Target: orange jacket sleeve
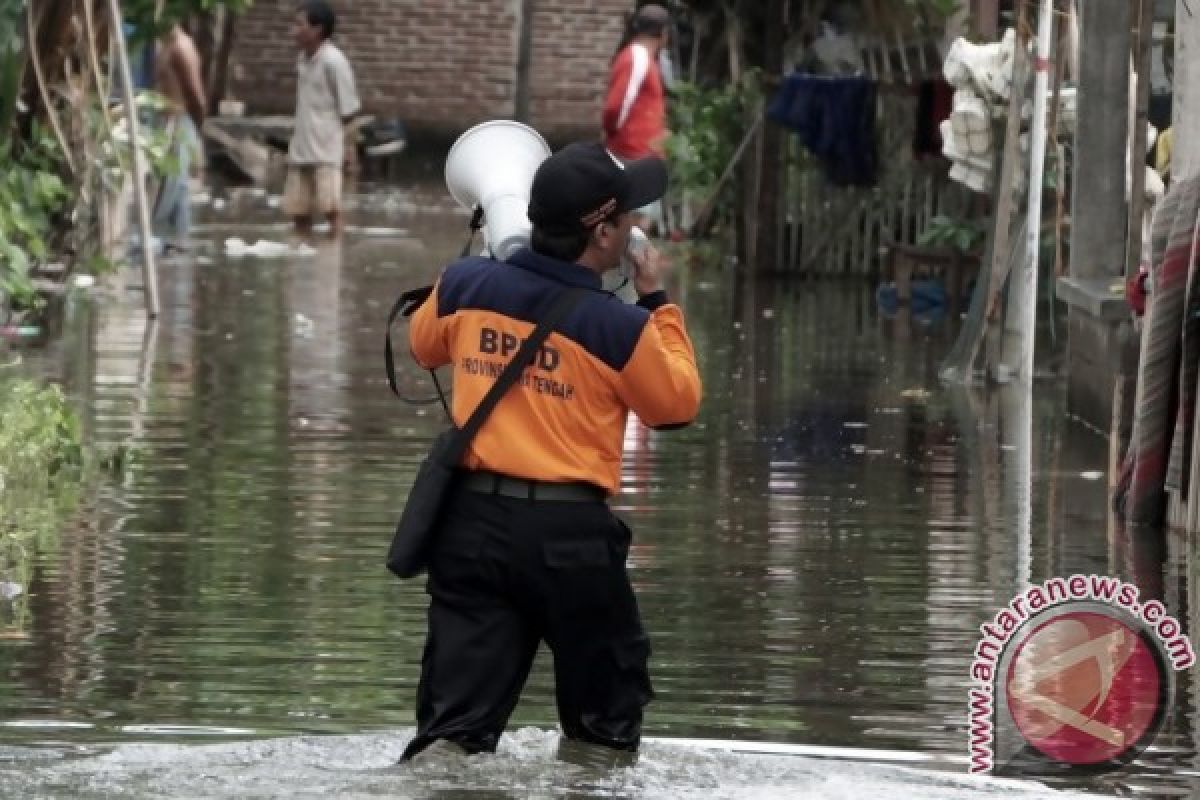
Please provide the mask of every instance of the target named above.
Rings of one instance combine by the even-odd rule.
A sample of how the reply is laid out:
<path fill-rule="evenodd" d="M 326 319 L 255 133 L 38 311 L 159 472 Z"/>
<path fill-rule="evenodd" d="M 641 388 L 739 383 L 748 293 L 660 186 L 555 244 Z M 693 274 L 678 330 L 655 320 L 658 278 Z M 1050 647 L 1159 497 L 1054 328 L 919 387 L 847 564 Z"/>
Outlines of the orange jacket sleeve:
<path fill-rule="evenodd" d="M 411 353 L 415 361 L 424 368 L 433 369 L 450 363 L 451 359 L 450 345 L 453 316 L 441 317 L 438 313 L 440 281 L 425 301 L 411 316 L 409 327 L 409 340 Z"/>
<path fill-rule="evenodd" d="M 678 306 L 666 303 L 653 310 L 628 362 L 618 377 L 617 391 L 623 402 L 632 409 L 645 424 L 651 427 L 671 427 L 689 424 L 698 413 L 702 392 L 702 387 L 692 344 L 686 330 L 682 312 Z"/>

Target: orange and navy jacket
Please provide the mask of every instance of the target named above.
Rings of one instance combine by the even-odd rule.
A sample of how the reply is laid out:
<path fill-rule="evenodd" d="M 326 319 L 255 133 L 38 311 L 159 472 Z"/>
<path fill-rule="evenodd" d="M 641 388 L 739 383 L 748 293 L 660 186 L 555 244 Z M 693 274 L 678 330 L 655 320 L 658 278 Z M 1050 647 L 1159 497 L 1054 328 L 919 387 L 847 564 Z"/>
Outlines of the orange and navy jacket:
<path fill-rule="evenodd" d="M 659 66 L 647 47 L 639 43 L 633 43 L 620 51 L 612 64 L 602 119 L 606 146 L 614 154 L 626 159 L 634 159 L 663 154 L 666 132 L 665 94 Z"/>
<path fill-rule="evenodd" d="M 475 256 L 455 262 L 444 271 L 429 298 L 412 314 L 409 333 L 412 356 L 425 369 L 453 364 L 452 417 L 461 428 L 539 320 L 547 314 L 561 288 L 575 286 L 592 290 L 560 321 L 526 371 L 500 401 L 471 444 L 462 465 L 526 479 L 553 482 L 590 482 L 615 495 L 619 488 L 623 439 L 630 409 L 648 426 L 665 429 L 691 423 L 698 411 L 702 389 L 692 345 L 679 306 L 668 303 L 664 291 L 648 295 L 630 306 L 602 289 L 599 274 L 583 266 L 564 262 L 522 249 L 505 262 Z"/>

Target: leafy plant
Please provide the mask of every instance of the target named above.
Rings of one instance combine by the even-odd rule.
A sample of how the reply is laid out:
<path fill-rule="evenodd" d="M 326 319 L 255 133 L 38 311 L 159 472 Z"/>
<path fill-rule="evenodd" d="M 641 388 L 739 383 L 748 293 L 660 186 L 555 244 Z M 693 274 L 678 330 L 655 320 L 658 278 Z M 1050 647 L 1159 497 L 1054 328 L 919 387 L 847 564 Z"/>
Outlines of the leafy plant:
<path fill-rule="evenodd" d="M 35 124 L 30 141 L 22 145 L 20 154 L 14 154 L 11 139 L 0 144 L 0 241 L 0 291 L 22 306 L 35 305 L 37 300 L 29 274 L 33 264 L 49 256 L 48 237 L 54 226 L 55 216 L 65 208 L 72 194 L 59 175 L 57 144 L 51 135 Z"/>
<path fill-rule="evenodd" d="M 28 618 L 27 597 L 35 553 L 51 548 L 57 531 L 76 505 L 85 470 L 80 423 L 60 389 L 54 386 L 48 388 L 27 380 L 0 381 L 0 583 L 5 584 L 11 604 L 0 603 L 5 625 L 20 632 Z"/>
<path fill-rule="evenodd" d="M 22 35 L 23 25 L 21 24 L 26 5 L 26 0 L 0 0 L 0 54 L 18 51 L 22 48 Z"/>
<path fill-rule="evenodd" d="M 956 13 L 963 4 L 963 0 L 905 0 L 905 4 L 911 11 L 919 13 L 928 12 L 944 20 Z"/>
<path fill-rule="evenodd" d="M 971 220 L 941 215 L 932 218 L 929 225 L 918 239 L 918 244 L 925 246 L 950 248 L 965 254 L 975 252 L 982 246 L 986 236 L 986 230 L 981 223 Z"/>
<path fill-rule="evenodd" d="M 25 0 L 0 0 L 0 141 L 7 139 L 10 134 L 16 114 L 23 65 L 24 61 L 21 18 L 24 8 Z"/>
<path fill-rule="evenodd" d="M 672 132 L 666 143 L 666 153 L 670 166 L 673 186 L 683 189 L 706 190 L 714 186 L 733 155 L 747 128 L 751 109 L 757 109 L 762 97 L 758 74 L 751 71 L 741 84 L 730 84 L 714 88 L 683 82 L 674 87 L 668 113 L 668 123 Z"/>
<path fill-rule="evenodd" d="M 183 22 L 195 15 L 207 14 L 223 6 L 231 12 L 240 13 L 246 10 L 252 4 L 252 0 L 127 0 L 121 5 L 126 19 L 134 25 L 134 32 L 131 38 L 134 44 L 151 40 L 170 29 L 174 24 Z M 0 0 L 0 2 L 13 2 L 13 0 Z"/>
<path fill-rule="evenodd" d="M 139 145 L 150 169 L 157 178 L 179 174 L 181 166 L 172 146 L 171 136 L 161 125 L 155 124 L 155 119 L 163 116 L 169 108 L 167 99 L 159 93 L 147 90 L 138 92 L 135 97 L 138 114 Z M 132 172 L 129 126 L 126 117 L 121 117 L 115 124 L 112 137 L 104 140 L 100 148 L 99 163 L 107 183 L 111 187 L 118 186 L 123 176 Z M 90 113 L 89 126 L 97 139 L 104 139 L 101 132 L 104 121 L 98 106 Z"/>

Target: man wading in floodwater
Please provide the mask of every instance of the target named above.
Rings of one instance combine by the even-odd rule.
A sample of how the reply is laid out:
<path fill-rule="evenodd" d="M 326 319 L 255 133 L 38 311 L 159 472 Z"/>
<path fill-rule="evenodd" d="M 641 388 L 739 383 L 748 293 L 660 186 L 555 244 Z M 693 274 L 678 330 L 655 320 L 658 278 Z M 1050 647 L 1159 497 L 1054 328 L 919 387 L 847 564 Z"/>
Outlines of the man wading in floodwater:
<path fill-rule="evenodd" d="M 474 439 L 430 549 L 428 629 L 417 701 L 418 730 L 402 757 L 405 762 L 430 748 L 471 753 L 494 751 L 523 688 L 539 643 L 545 639 L 554 657 L 557 703 L 563 733 L 568 740 L 602 746 L 598 754 L 638 750 L 644 705 L 653 697 L 647 667 L 649 647 L 625 565 L 632 534 L 605 503 L 619 488 L 623 438 L 630 409 L 647 425 L 664 429 L 688 424 L 698 412 L 702 385 L 680 307 L 670 303 L 662 286 L 666 263 L 652 247 L 634 256 L 638 305 L 627 305 L 601 289 L 601 274 L 618 267 L 631 235 L 632 211 L 662 197 L 667 181 L 665 166 L 657 157 L 632 162 L 623 170 L 599 144 L 573 144 L 546 160 L 536 172 L 531 191 L 532 248 L 519 250 L 507 263 L 472 257 L 451 264 L 411 320 L 410 343 L 414 358 L 425 369 L 454 364 L 453 417 L 461 427 L 519 346 L 566 288 L 581 287 L 587 294 L 557 326 L 525 374 L 501 400 Z"/>
<path fill-rule="evenodd" d="M 330 40 L 336 29 L 336 15 L 326 0 L 305 0 L 296 11 L 293 34 L 301 53 L 298 60 L 295 130 L 288 151 L 288 168 L 282 203 L 284 212 L 291 217 L 298 232 L 307 233 L 318 216 L 323 215 L 328 218 L 331 236 L 338 237 L 342 230 L 342 176 L 345 153 L 343 126 L 360 113 L 361 107 L 352 70 L 345 54 Z"/>

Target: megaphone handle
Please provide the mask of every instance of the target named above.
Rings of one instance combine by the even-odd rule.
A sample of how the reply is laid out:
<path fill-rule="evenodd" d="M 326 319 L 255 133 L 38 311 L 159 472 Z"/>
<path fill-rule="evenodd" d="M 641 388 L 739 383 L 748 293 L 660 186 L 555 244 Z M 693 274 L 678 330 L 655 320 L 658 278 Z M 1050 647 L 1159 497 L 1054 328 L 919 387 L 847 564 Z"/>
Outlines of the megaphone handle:
<path fill-rule="evenodd" d="M 469 256 L 473 248 L 473 244 L 476 233 L 484 226 L 484 210 L 482 205 L 477 205 L 473 212 L 471 220 L 469 224 L 471 233 L 460 255 L 460 258 L 465 258 Z"/>

